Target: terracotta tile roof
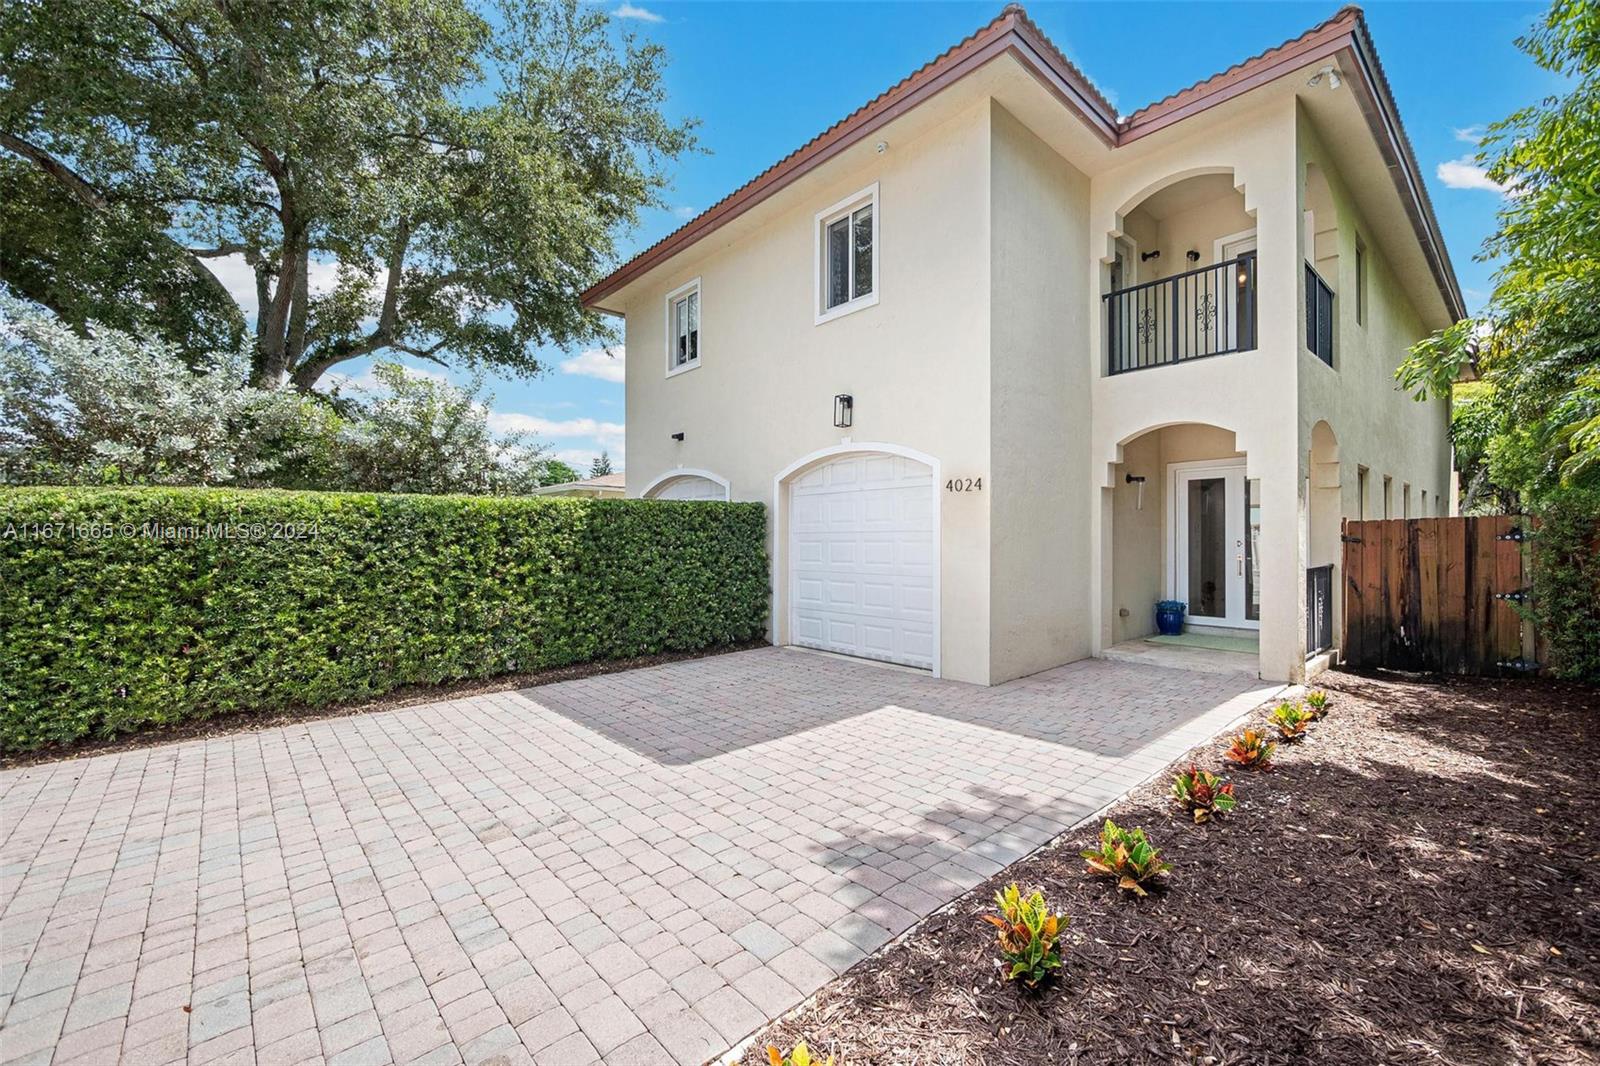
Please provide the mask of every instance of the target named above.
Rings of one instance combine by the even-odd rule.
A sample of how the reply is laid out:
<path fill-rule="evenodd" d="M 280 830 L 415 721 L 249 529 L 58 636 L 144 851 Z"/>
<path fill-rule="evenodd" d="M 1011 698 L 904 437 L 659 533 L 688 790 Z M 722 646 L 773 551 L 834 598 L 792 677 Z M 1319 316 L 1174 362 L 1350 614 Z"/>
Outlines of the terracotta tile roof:
<path fill-rule="evenodd" d="M 1354 5 L 1346 5 L 1333 16 L 1296 37 L 1232 65 L 1225 70 L 1141 108 L 1126 117 L 1120 125 L 1125 130 L 1145 123 L 1231 85 L 1283 57 L 1296 53 L 1301 46 L 1317 42 L 1331 30 L 1346 31 L 1360 19 L 1360 9 Z"/>
<path fill-rule="evenodd" d="M 1300 35 L 1119 119 L 1112 104 L 1036 25 L 1019 4 L 1010 3 L 992 20 L 745 183 L 679 228 L 643 250 L 582 294 L 583 305 L 592 307 L 618 289 L 743 213 L 803 174 L 998 55 L 1012 51 L 1112 149 L 1153 132 L 1280 75 L 1288 67 L 1351 42 L 1362 41 L 1380 82 L 1379 91 L 1392 110 L 1392 93 L 1371 44 L 1360 8 L 1351 4 Z M 1420 199 L 1420 212 L 1412 212 L 1447 302 L 1460 315 L 1465 311 L 1412 150 L 1402 127 L 1397 130 L 1401 151 L 1413 177 L 1406 178 L 1414 200 Z"/>

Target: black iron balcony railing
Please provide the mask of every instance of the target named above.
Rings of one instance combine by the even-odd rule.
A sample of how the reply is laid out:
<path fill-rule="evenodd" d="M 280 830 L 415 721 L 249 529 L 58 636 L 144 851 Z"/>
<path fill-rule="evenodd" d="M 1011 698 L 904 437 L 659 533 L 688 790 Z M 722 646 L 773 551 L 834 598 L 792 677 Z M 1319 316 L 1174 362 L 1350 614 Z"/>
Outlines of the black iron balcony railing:
<path fill-rule="evenodd" d="M 1306 347 L 1328 366 L 1333 367 L 1334 310 L 1334 292 L 1309 262 L 1305 264 L 1306 287 Z"/>
<path fill-rule="evenodd" d="M 1115 374 L 1255 348 L 1256 344 L 1256 255 L 1250 254 L 1171 277 L 1113 291 L 1103 296 L 1108 333 L 1108 374 Z"/>

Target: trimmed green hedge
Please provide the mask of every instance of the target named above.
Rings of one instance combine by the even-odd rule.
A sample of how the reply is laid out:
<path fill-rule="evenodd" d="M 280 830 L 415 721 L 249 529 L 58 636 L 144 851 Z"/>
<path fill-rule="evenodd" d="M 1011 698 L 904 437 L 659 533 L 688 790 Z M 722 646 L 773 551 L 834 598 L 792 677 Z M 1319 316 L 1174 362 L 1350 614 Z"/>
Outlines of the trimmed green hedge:
<path fill-rule="evenodd" d="M 238 711 L 270 711 L 374 696 L 401 685 L 483 677 L 605 659 L 696 649 L 755 638 L 766 629 L 769 589 L 762 505 L 540 498 L 441 497 L 262 490 L 12 488 L 0 496 L 0 750 L 24 750 Z"/>

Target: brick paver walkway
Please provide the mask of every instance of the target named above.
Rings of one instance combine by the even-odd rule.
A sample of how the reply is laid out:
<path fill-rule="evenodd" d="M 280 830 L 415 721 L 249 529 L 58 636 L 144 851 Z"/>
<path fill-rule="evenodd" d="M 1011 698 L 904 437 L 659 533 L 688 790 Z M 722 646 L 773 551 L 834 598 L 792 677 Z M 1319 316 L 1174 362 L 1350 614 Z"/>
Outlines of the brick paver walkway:
<path fill-rule="evenodd" d="M 9 1063 L 515 1063 L 698 1063 L 721 1053 L 929 912 L 1090 813 L 1245 711 L 1261 695 L 1259 681 L 1092 660 L 988 690 L 795 650 L 765 649 L 542 687 L 9 771 L 0 776 L 0 1058 Z"/>

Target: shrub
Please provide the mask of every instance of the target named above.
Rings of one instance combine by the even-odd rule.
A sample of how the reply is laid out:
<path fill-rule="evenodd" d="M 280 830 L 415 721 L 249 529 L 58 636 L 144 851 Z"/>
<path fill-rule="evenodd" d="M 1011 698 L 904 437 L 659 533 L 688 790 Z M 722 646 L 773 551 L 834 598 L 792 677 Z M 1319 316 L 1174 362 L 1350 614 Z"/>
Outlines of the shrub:
<path fill-rule="evenodd" d="M 771 1066 L 833 1066 L 834 1058 L 831 1054 L 824 1063 L 813 1059 L 805 1042 L 801 1041 L 797 1043 L 789 1054 L 785 1055 L 774 1045 L 767 1045 L 767 1057 Z"/>
<path fill-rule="evenodd" d="M 1171 868 L 1171 864 L 1161 861 L 1159 852 L 1150 844 L 1143 829 L 1123 829 L 1107 818 L 1101 832 L 1099 848 L 1080 852 L 1092 873 L 1115 878 L 1119 888 L 1131 891 L 1142 897 L 1148 894 L 1142 884 L 1157 876 L 1165 875 Z"/>
<path fill-rule="evenodd" d="M 1271 764 L 1271 756 L 1277 746 L 1267 740 L 1265 734 L 1257 730 L 1247 728 L 1241 733 L 1232 738 L 1231 745 L 1224 755 L 1227 759 L 1242 767 L 1260 770 L 1270 769 Z"/>
<path fill-rule="evenodd" d="M 1282 739 L 1286 741 L 1294 741 L 1302 738 L 1314 718 L 1313 714 L 1295 703 L 1283 702 L 1271 712 L 1271 720 L 1277 729 Z"/>
<path fill-rule="evenodd" d="M 669 651 L 687 651 L 759 637 L 767 622 L 768 580 L 762 505 L 534 498 L 442 497 L 218 489 L 23 489 L 0 489 L 0 749 L 23 750 L 231 712 L 270 711 L 371 697 L 406 684 L 443 682 Z M 218 535 L 193 536 L 211 523 Z"/>
<path fill-rule="evenodd" d="M 1236 803 L 1233 782 L 1225 782 L 1217 775 L 1200 769 L 1192 763 L 1187 771 L 1181 771 L 1175 775 L 1172 790 L 1173 800 L 1192 813 L 1196 824 L 1201 824 L 1218 814 L 1225 813 L 1233 809 Z"/>
<path fill-rule="evenodd" d="M 1326 715 L 1329 704 L 1329 696 L 1324 690 L 1312 690 L 1304 697 L 1304 706 L 1314 719 L 1320 719 Z"/>
<path fill-rule="evenodd" d="M 1573 490 L 1564 491 L 1540 508 L 1541 523 L 1532 539 L 1532 612 L 1547 654 L 1551 674 L 1564 678 L 1600 683 L 1600 490 Z"/>
<path fill-rule="evenodd" d="M 1009 965 L 1007 979 L 1020 980 L 1030 988 L 1035 987 L 1061 965 L 1058 943 L 1059 932 L 1068 923 L 1065 915 L 1051 912 L 1041 891 L 1036 890 L 1024 898 L 1015 882 L 994 895 L 999 915 L 984 915 L 983 919 L 996 927 L 1002 956 Z"/>

